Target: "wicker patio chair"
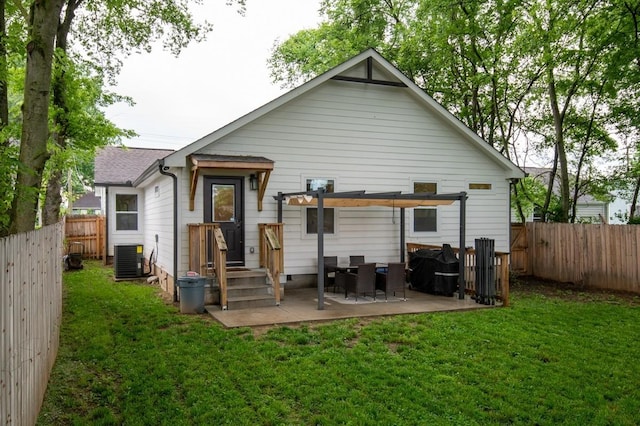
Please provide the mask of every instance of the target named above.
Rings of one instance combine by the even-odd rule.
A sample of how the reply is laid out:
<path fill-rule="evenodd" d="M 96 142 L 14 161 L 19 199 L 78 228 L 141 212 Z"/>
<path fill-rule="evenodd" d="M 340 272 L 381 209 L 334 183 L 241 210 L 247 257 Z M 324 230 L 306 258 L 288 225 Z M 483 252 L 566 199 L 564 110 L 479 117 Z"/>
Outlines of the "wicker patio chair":
<path fill-rule="evenodd" d="M 404 301 L 406 301 L 406 273 L 405 269 L 406 267 L 405 263 L 397 263 L 389 263 L 386 275 L 383 279 L 378 281 L 382 284 L 380 289 L 385 292 L 385 301 L 388 301 L 388 294 L 391 293 L 395 296 L 396 292 L 402 291 Z"/>
<path fill-rule="evenodd" d="M 349 292 L 354 292 L 356 303 L 359 294 L 363 294 L 372 293 L 375 302 L 376 296 L 376 290 L 375 286 L 376 278 L 376 263 L 364 263 L 358 265 L 357 273 L 349 272 L 345 274 L 345 298 L 347 298 Z"/>

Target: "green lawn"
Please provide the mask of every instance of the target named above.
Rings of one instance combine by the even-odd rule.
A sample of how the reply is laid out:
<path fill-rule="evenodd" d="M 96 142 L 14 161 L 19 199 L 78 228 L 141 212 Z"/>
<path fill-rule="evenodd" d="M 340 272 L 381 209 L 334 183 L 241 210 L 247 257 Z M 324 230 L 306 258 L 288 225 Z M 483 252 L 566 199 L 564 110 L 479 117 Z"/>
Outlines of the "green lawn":
<path fill-rule="evenodd" d="M 640 424 L 640 301 L 636 298 L 553 290 L 543 294 L 514 288 L 511 307 L 467 312 L 411 315 L 367 320 L 342 320 L 331 323 L 276 327 L 260 334 L 249 328 L 226 330 L 207 316 L 181 315 L 179 309 L 164 302 L 155 287 L 146 284 L 112 281 L 112 271 L 94 262 L 85 262 L 85 270 L 65 273 L 65 297 L 61 344 L 38 424 L 147 424 L 152 425 L 209 424 L 297 424 L 381 424 L 385 425 L 434 424 L 574 424 L 631 425 Z"/>

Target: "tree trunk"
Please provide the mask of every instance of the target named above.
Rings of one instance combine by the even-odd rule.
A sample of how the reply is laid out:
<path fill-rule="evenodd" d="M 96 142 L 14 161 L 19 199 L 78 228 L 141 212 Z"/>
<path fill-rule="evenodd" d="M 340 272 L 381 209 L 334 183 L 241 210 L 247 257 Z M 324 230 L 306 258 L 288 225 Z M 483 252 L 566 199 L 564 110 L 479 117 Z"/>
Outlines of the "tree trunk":
<path fill-rule="evenodd" d="M 551 170 L 549 175 L 549 179 L 547 183 L 547 189 L 545 197 L 544 205 L 542 207 L 542 221 L 547 222 L 549 217 L 548 213 L 551 202 L 551 199 L 554 192 L 554 183 L 556 178 L 557 172 L 558 157 L 557 154 L 557 147 L 554 151 L 554 155 L 553 166 Z"/>
<path fill-rule="evenodd" d="M 62 170 L 56 168 L 51 174 L 47 183 L 46 193 L 44 205 L 42 211 L 42 217 L 43 225 L 45 226 L 57 223 L 60 219 L 60 208 L 62 201 L 61 191 L 62 183 Z"/>
<path fill-rule="evenodd" d="M 630 209 L 629 220 L 630 222 L 636 215 L 636 206 L 637 206 L 640 189 L 640 177 L 637 178 L 635 186 Z"/>
<path fill-rule="evenodd" d="M 549 68 L 548 74 L 549 78 L 548 88 L 553 119 L 556 143 L 556 152 L 560 171 L 559 175 L 560 179 L 560 212 L 557 221 L 564 223 L 568 222 L 569 211 L 570 207 L 570 192 L 566 148 L 564 140 L 563 124 L 564 120 L 564 112 L 560 112 L 558 105 L 557 95 L 553 73 L 553 69 Z"/>
<path fill-rule="evenodd" d="M 52 83 L 53 100 L 53 104 L 57 112 L 54 117 L 56 128 L 55 142 L 63 151 L 67 146 L 67 142 L 69 130 L 69 121 L 68 117 L 69 111 L 67 87 L 65 78 L 66 70 L 66 56 L 68 35 L 75 15 L 75 11 L 83 0 L 68 0 L 66 6 L 64 19 L 58 26 L 56 37 L 56 48 L 61 60 L 55 64 L 59 69 L 54 75 Z M 43 225 L 55 224 L 60 218 L 60 213 L 62 201 L 61 193 L 63 172 L 59 167 L 51 173 L 47 186 L 44 204 L 42 208 Z"/>
<path fill-rule="evenodd" d="M 24 93 L 23 114 L 23 124 L 19 158 L 21 165 L 17 175 L 15 195 L 12 203 L 10 233 L 32 231 L 35 227 L 39 191 L 42 183 L 42 174 L 49 155 L 47 151 L 47 141 L 49 136 L 48 115 L 54 43 L 63 0 L 35 0 L 31 5 L 27 51 L 27 58 Z"/>
<path fill-rule="evenodd" d="M 512 185 L 513 191 L 516 198 L 516 203 L 515 201 L 517 214 L 521 222 L 524 223 L 526 222 L 526 218 L 522 207 L 522 204 L 518 196 L 519 195 L 518 186 L 522 186 L 522 181 L 518 181 L 517 183 L 513 184 Z"/>
<path fill-rule="evenodd" d="M 7 78 L 8 74 L 7 59 L 7 50 L 6 41 L 7 37 L 6 30 L 5 12 L 6 0 L 0 0 L 0 76 L 2 76 L 0 79 L 0 129 L 1 129 L 7 126 L 9 121 L 8 106 L 8 89 Z M 0 142 L 6 146 L 10 141 L 5 140 Z"/>

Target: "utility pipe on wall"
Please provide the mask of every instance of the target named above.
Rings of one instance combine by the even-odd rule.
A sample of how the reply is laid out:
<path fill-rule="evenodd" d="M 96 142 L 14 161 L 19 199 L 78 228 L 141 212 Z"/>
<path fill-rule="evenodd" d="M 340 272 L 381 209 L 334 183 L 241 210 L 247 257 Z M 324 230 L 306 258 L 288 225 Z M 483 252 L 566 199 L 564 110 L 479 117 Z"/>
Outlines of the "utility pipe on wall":
<path fill-rule="evenodd" d="M 177 196 L 178 194 L 177 179 L 176 175 L 167 171 L 170 167 L 165 167 L 164 160 L 159 160 L 159 170 L 160 174 L 171 177 L 173 181 L 173 248 L 174 246 L 173 254 L 173 268 L 174 282 L 173 301 L 178 302 L 177 283 L 178 259 L 178 203 Z"/>

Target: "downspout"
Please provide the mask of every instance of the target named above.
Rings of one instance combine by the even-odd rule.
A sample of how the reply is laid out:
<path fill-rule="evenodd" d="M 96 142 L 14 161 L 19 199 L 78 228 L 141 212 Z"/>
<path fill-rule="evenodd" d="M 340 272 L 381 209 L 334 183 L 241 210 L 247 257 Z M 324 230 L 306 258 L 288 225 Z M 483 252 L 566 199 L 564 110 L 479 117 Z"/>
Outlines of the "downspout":
<path fill-rule="evenodd" d="M 178 257 L 178 208 L 177 197 L 178 193 L 177 180 L 177 176 L 174 174 L 166 171 L 170 167 L 165 167 L 164 160 L 159 160 L 159 170 L 160 174 L 171 177 L 173 181 L 173 200 L 174 198 L 173 213 L 173 266 L 174 282 L 173 301 L 178 302 L 177 285 Z"/>
<path fill-rule="evenodd" d="M 105 210 L 104 214 L 105 220 L 105 238 L 104 257 L 103 261 L 104 265 L 108 265 L 108 258 L 109 236 L 109 219 L 108 221 L 109 215 L 109 188 L 108 184 L 105 188 Z"/>

